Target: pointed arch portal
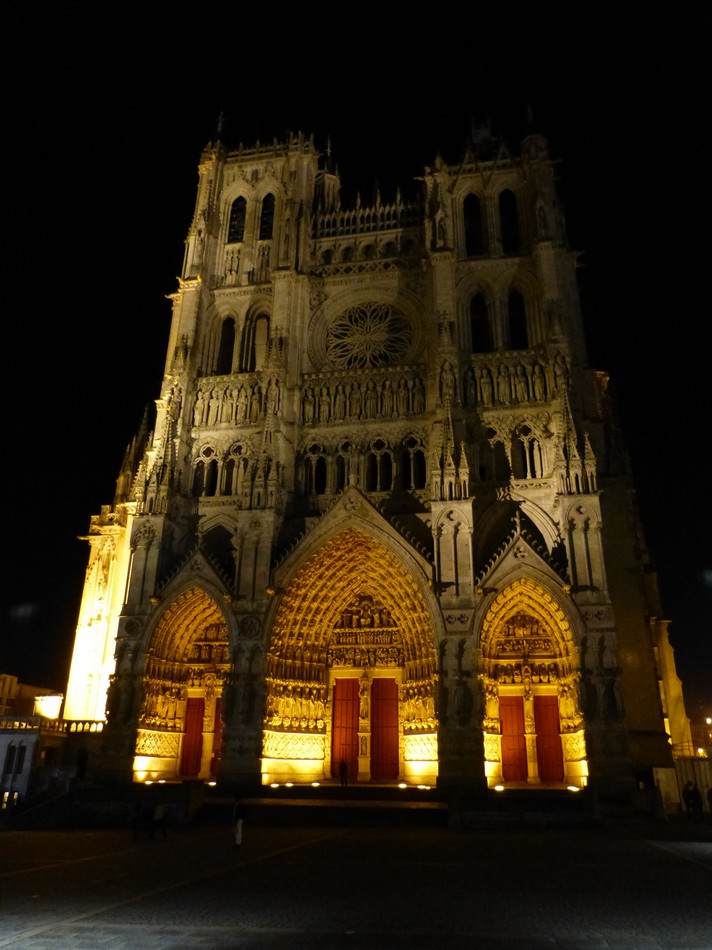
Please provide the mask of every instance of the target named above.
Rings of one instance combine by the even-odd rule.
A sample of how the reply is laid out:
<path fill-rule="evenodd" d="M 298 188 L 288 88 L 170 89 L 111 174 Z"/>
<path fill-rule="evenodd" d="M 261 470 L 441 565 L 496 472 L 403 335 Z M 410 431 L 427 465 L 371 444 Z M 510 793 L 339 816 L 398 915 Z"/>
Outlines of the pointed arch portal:
<path fill-rule="evenodd" d="M 140 781 L 161 779 L 212 778 L 217 774 L 220 754 L 221 730 L 221 700 L 223 687 L 229 674 L 230 658 L 227 624 L 218 604 L 200 587 L 192 587 L 174 599 L 161 615 L 154 630 L 146 656 L 145 673 L 145 697 L 139 721 L 134 762 L 134 778 Z"/>
<path fill-rule="evenodd" d="M 588 773 L 583 723 L 578 698 L 580 675 L 579 653 L 565 612 L 552 594 L 530 579 L 520 578 L 507 586 L 494 600 L 484 619 L 481 641 L 483 671 L 481 675 L 485 696 L 485 711 L 483 723 L 487 779 L 490 786 L 508 784 L 585 785 Z"/>
<path fill-rule="evenodd" d="M 437 775 L 437 724 L 435 710 L 436 655 L 432 621 L 419 583 L 396 554 L 372 535 L 351 527 L 329 541 L 307 559 L 292 578 L 279 603 L 273 624 L 267 661 L 267 691 L 263 751 L 263 781 L 285 780 L 316 781 L 336 777 L 341 759 L 346 762 L 352 781 L 394 781 L 401 779 L 434 782 Z"/>

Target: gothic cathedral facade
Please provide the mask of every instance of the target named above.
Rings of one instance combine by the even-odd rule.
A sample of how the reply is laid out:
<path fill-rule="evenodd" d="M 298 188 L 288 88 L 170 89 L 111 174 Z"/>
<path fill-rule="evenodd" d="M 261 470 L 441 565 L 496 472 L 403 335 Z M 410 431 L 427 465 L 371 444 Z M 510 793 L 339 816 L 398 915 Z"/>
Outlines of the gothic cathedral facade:
<path fill-rule="evenodd" d="M 201 155 L 195 214 L 187 236 L 154 426 L 144 425 L 127 451 L 113 502 L 90 520 L 90 553 L 63 718 L 103 723 L 103 771 L 122 780 L 216 780 L 236 789 L 267 782 L 330 782 L 346 767 L 353 782 L 436 784 L 444 788 L 527 787 L 629 789 L 672 761 L 655 646 L 667 637 L 638 522 L 629 469 L 615 422 L 608 376 L 588 367 L 576 275 L 577 255 L 567 244 L 547 141 L 530 134 L 514 155 L 483 130 L 456 166 L 439 159 L 418 178 L 418 199 L 341 206 L 339 174 L 301 133 L 281 143 L 229 150 L 216 140 Z"/>

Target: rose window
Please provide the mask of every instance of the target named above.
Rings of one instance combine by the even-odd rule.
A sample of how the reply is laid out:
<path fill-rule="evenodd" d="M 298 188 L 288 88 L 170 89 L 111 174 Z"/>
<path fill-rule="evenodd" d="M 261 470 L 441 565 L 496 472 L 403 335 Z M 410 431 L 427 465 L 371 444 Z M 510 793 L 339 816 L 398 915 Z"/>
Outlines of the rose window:
<path fill-rule="evenodd" d="M 335 367 L 352 369 L 379 367 L 400 363 L 411 343 L 411 327 L 407 318 L 386 304 L 368 303 L 350 309 L 336 319 L 327 330 L 327 355 Z"/>

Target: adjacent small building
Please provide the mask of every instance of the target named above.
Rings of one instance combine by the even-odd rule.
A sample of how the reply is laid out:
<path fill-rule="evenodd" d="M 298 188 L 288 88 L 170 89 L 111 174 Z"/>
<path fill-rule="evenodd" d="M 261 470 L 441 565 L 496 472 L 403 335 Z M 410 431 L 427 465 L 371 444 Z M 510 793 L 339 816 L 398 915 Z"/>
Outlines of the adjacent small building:
<path fill-rule="evenodd" d="M 0 674 L 0 761 L 2 768 L 0 775 L 0 809 L 6 809 L 41 793 L 50 787 L 63 759 L 66 725 L 60 718 L 63 696 L 48 688 L 23 683 L 11 674 Z"/>

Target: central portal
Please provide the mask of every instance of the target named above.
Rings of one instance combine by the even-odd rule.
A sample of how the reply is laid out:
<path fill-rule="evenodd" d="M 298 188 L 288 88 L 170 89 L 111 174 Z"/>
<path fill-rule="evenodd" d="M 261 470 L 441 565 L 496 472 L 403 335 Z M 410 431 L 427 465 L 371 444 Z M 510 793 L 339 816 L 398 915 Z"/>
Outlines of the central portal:
<path fill-rule="evenodd" d="M 345 762 L 349 781 L 365 781 L 388 782 L 399 778 L 399 712 L 398 685 L 395 677 L 378 677 L 369 681 L 368 677 L 338 677 L 333 682 L 332 778 L 339 778 L 341 762 Z"/>
<path fill-rule="evenodd" d="M 435 710 L 436 658 L 432 625 L 423 594 L 425 581 L 417 581 L 394 551 L 366 533 L 350 528 L 321 546 L 302 566 L 286 586 L 274 620 L 270 642 L 262 768 L 264 782 L 339 780 L 345 764 L 349 782 L 434 782 L 437 777 L 437 719 Z"/>

